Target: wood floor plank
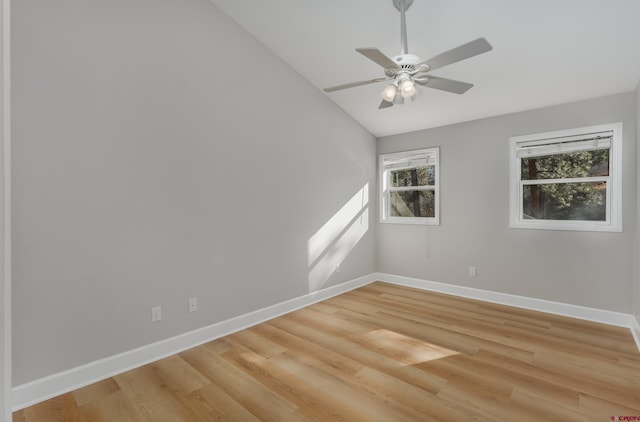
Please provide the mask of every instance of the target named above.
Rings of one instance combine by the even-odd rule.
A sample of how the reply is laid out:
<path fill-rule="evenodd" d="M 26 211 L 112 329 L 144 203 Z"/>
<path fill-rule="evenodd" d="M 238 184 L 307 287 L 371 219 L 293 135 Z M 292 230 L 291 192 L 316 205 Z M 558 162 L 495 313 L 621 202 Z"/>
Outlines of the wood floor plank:
<path fill-rule="evenodd" d="M 370 367 L 363 367 L 363 369 L 356 374 L 355 378 L 361 386 L 368 389 L 386 400 L 395 401 L 420 412 L 425 421 L 430 420 L 442 421 L 445 420 L 468 420 L 472 418 L 473 414 L 466 412 L 455 404 L 446 402 L 437 398 L 437 394 L 425 389 L 421 388 L 414 383 L 405 381 L 404 376 L 394 376 L 387 373 L 376 370 Z M 439 393 L 442 387 L 437 389 Z"/>
<path fill-rule="evenodd" d="M 254 330 L 255 326 L 251 328 L 241 331 L 228 336 L 230 340 L 234 341 L 255 352 L 261 356 L 268 358 L 286 352 L 287 348 L 280 345 L 270 340 L 268 337 L 262 336 Z"/>
<path fill-rule="evenodd" d="M 523 348 L 503 344 L 486 339 L 481 336 L 465 334 L 445 325 L 436 326 L 428 317 L 420 317 L 413 315 L 408 315 L 401 311 L 394 311 L 386 310 L 377 315 L 378 318 L 384 318 L 386 322 L 396 321 L 407 330 L 411 330 L 412 335 L 426 340 L 424 341 L 432 341 L 449 348 L 470 355 L 475 355 L 481 350 L 492 350 L 502 354 L 528 362 L 533 360 L 534 353 Z"/>
<path fill-rule="evenodd" d="M 109 378 L 74 391 L 72 393 L 78 406 L 80 406 L 100 398 L 105 397 L 120 390 L 120 388 L 113 378 Z"/>
<path fill-rule="evenodd" d="M 277 318 L 14 413 L 13 422 L 106 421 L 330 421 L 557 421 L 608 420 L 613 416 L 640 416 L 640 354 L 628 329 L 522 309 L 377 282 Z"/>
<path fill-rule="evenodd" d="M 118 421 L 153 421 L 153 415 L 145 415 L 144 412 L 140 412 L 135 404 L 134 398 L 121 390 L 102 396 L 95 396 L 79 408 L 80 416 L 80 420 L 85 421 L 103 422 Z"/>
<path fill-rule="evenodd" d="M 481 376 L 491 379 L 500 379 L 508 385 L 512 386 L 515 390 L 522 391 L 529 395 L 547 399 L 562 404 L 574 407 L 579 405 L 580 393 L 574 389 L 553 382 L 543 378 L 532 378 L 529 373 L 525 375 L 513 367 L 506 367 L 503 365 L 504 357 L 499 354 L 488 351 L 482 350 L 472 359 L 456 362 L 461 366 L 465 366 L 475 371 Z"/>
<path fill-rule="evenodd" d="M 23 417 L 25 421 L 30 421 L 35 420 L 39 421 L 58 422 L 64 421 L 73 422 L 80 421 L 81 419 L 80 413 L 72 393 L 67 393 L 28 408 L 23 411 Z"/>
<path fill-rule="evenodd" d="M 121 374 L 114 377 L 123 392 L 129 397 L 132 404 L 143 419 L 148 420 L 167 421 L 172 419 L 168 415 L 174 415 L 174 419 L 198 421 L 194 413 L 180 400 L 176 393 L 180 391 L 179 386 L 167 385 L 157 371 L 155 364 L 152 365 L 146 365 L 138 369 Z"/>
<path fill-rule="evenodd" d="M 627 392 L 623 386 L 618 385 L 615 381 L 610 384 L 602 383 L 597 380 L 576 376 L 575 372 L 558 370 L 547 368 L 534 364 L 529 364 L 503 356 L 497 355 L 479 354 L 475 359 L 487 360 L 492 362 L 527 379 L 534 384 L 544 382 L 562 386 L 581 394 L 585 393 L 591 396 L 604 398 L 624 406 L 626 402 L 632 403 L 630 407 L 637 407 L 640 412 L 640 400 L 637 395 Z M 635 374 L 640 383 L 640 371 Z"/>
<path fill-rule="evenodd" d="M 313 381 L 306 381 L 304 374 L 298 367 L 290 368 L 290 361 L 296 358 L 288 353 L 281 354 L 274 358 L 269 360 L 253 353 L 243 353 L 239 354 L 229 354 L 225 357 L 235 364 L 260 382 L 297 406 L 298 414 L 310 420 L 354 420 L 358 415 L 357 410 L 344 401 L 331 390 L 325 390 L 314 376 Z"/>
<path fill-rule="evenodd" d="M 342 371 L 353 373 L 354 363 L 359 366 L 358 371 L 364 366 L 368 366 L 381 372 L 389 374 L 435 395 L 446 384 L 447 380 L 426 372 L 414 366 L 407 366 L 398 361 L 364 348 L 357 342 L 349 338 L 327 339 L 321 331 L 317 331 L 311 328 L 292 323 L 286 320 L 277 320 L 269 323 L 283 330 L 313 342 L 323 342 L 327 349 L 331 349 L 335 353 L 348 359 L 347 362 L 354 362 L 347 365 L 347 369 Z"/>
<path fill-rule="evenodd" d="M 599 415 L 595 418 L 593 418 L 594 415 L 584 411 L 580 408 L 575 406 L 570 406 L 547 397 L 541 397 L 519 389 L 514 389 L 510 402 L 520 410 L 525 410 L 529 412 L 535 420 L 564 421 L 575 421 L 577 422 L 587 420 L 591 418 L 599 420 L 606 420 Z"/>
<path fill-rule="evenodd" d="M 169 385 L 172 390 L 186 394 L 197 390 L 210 383 L 210 381 L 178 355 L 173 355 L 152 364 L 150 366 L 157 374 L 164 384 Z"/>
<path fill-rule="evenodd" d="M 201 421 L 224 421 L 229 419 L 226 414 L 219 411 L 208 402 L 208 400 L 202 398 L 201 392 L 206 388 L 206 386 L 190 393 L 182 393 L 178 392 L 177 395 L 181 402 L 191 410 L 195 416 L 196 420 Z"/>
<path fill-rule="evenodd" d="M 343 372 L 353 374 L 360 370 L 364 365 L 341 354 L 337 353 L 331 348 L 324 347 L 318 343 L 295 335 L 267 323 L 253 327 L 250 329 L 264 338 L 268 338 L 272 341 L 276 342 L 288 351 L 297 353 L 310 355 Z M 309 334 L 308 329 L 304 334 Z"/>
<path fill-rule="evenodd" d="M 287 353 L 274 358 L 280 367 L 298 375 L 302 379 L 313 380 L 313 387 L 317 396 L 321 396 L 329 404 L 329 408 L 335 407 L 350 411 L 350 416 L 343 420 L 363 420 L 384 422 L 394 420 L 419 420 L 420 414 L 396 402 L 378 400 L 375 395 L 359 386 L 348 384 L 344 378 L 335 375 L 318 361 L 308 356 L 296 355 L 291 355 Z"/>
<path fill-rule="evenodd" d="M 587 414 L 605 417 L 616 416 L 640 416 L 640 409 L 638 405 L 630 406 L 621 405 L 620 403 L 612 402 L 603 398 L 588 394 L 581 394 L 580 399 L 580 404 L 579 408 Z M 636 402 L 639 400 L 636 396 Z"/>
<path fill-rule="evenodd" d="M 224 356 L 227 351 L 219 355 L 205 348 L 197 348 L 192 350 L 181 353 L 182 357 L 219 387 L 226 394 L 252 414 L 265 421 L 275 421 L 291 420 L 291 416 L 297 409 L 296 405 L 288 401 L 272 390 L 228 361 Z"/>
<path fill-rule="evenodd" d="M 242 422 L 256 422 L 261 421 L 257 417 L 230 396 L 216 384 L 210 384 L 191 394 L 194 399 L 202 403 L 199 406 L 211 408 L 212 416 L 209 420 L 231 421 Z M 193 402 L 189 406 L 195 406 Z"/>
<path fill-rule="evenodd" d="M 406 318 L 402 316 L 398 316 L 392 311 L 379 312 L 372 316 L 366 315 L 355 315 L 348 309 L 339 312 L 347 317 L 356 318 L 373 323 L 376 321 L 381 321 L 379 325 L 386 330 L 400 333 L 408 336 L 417 338 L 423 341 L 438 345 L 447 349 L 471 355 L 475 354 L 479 350 L 478 343 L 474 337 L 457 331 L 454 329 L 449 329 L 443 324 L 435 323 L 432 325 L 417 321 L 412 318 Z"/>

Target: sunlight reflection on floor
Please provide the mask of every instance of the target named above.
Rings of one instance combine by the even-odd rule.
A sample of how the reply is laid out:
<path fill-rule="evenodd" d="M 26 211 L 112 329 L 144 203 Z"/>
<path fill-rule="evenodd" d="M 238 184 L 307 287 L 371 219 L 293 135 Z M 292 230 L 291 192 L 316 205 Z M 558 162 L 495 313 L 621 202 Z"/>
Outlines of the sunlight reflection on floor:
<path fill-rule="evenodd" d="M 460 353 L 441 346 L 411 337 L 392 331 L 384 329 L 379 329 L 365 334 L 359 338 L 361 342 L 372 350 L 398 361 L 405 365 L 414 365 L 420 363 L 456 355 Z"/>

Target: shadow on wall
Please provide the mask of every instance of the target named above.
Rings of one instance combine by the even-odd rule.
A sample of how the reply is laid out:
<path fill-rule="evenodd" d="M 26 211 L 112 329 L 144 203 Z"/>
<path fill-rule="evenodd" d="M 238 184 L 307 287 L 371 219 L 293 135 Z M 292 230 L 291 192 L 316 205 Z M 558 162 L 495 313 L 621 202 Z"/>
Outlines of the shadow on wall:
<path fill-rule="evenodd" d="M 369 184 L 367 183 L 308 240 L 308 260 L 309 274 L 308 278 L 309 292 L 313 292 L 322 288 L 332 274 L 338 270 L 339 266 L 346 258 L 368 230 L 369 226 L 368 217 L 368 198 Z"/>

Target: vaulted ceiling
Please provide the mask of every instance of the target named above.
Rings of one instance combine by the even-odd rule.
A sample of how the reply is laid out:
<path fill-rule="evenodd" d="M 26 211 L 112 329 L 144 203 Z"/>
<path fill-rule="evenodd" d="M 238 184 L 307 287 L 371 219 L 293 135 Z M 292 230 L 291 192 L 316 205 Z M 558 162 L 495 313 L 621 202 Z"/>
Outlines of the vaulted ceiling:
<path fill-rule="evenodd" d="M 494 46 L 492 51 L 434 71 L 434 75 L 473 83 L 474 87 L 462 95 L 422 87 L 415 101 L 379 111 L 380 93 L 385 84 L 379 83 L 326 94 L 334 102 L 377 137 L 602 96 L 636 90 L 640 76 L 640 0 L 415 0 L 407 12 L 408 51 L 425 59 L 477 38 L 484 37 Z M 319 89 L 349 82 L 385 76 L 381 68 L 354 50 L 359 47 L 376 47 L 390 57 L 401 54 L 400 15 L 390 0 L 210 0 Z"/>

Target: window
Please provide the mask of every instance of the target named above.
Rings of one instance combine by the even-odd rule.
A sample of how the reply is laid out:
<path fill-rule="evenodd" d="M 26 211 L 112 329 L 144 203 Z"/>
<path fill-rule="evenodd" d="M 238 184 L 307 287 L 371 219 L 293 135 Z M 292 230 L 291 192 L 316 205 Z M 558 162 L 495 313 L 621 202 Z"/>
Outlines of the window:
<path fill-rule="evenodd" d="M 565 230 L 604 231 L 621 231 L 621 191 L 622 123 L 516 137 L 511 137 L 511 227 Z"/>
<path fill-rule="evenodd" d="M 381 222 L 413 224 L 426 224 L 435 225 L 439 224 L 439 147 L 419 150 L 380 155 L 379 159 L 380 187 L 380 208 Z"/>

